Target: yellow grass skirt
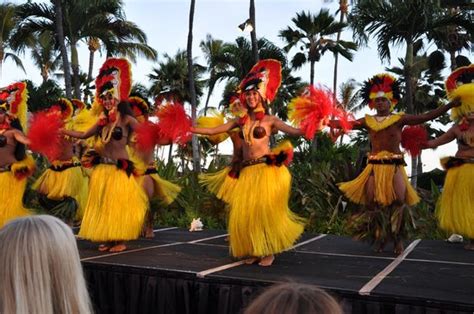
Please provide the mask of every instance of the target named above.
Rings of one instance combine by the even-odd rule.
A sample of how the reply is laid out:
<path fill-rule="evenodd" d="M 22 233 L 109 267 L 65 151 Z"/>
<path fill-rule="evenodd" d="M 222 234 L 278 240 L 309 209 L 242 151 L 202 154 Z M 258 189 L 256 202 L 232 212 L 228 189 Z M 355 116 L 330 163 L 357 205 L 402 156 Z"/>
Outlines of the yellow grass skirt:
<path fill-rule="evenodd" d="M 394 188 L 393 180 L 397 169 L 402 173 L 406 187 L 406 196 L 405 203 L 411 206 L 419 202 L 420 200 L 415 190 L 411 185 L 409 181 L 403 165 L 383 164 L 367 164 L 366 168 L 363 171 L 358 177 L 351 181 L 340 183 L 338 184 L 339 188 L 344 194 L 348 198 L 353 202 L 359 204 L 368 204 L 366 186 L 370 176 L 373 172 L 375 184 L 375 190 L 374 192 L 375 202 L 381 205 L 386 206 L 391 205 L 396 199 L 396 194 Z"/>
<path fill-rule="evenodd" d="M 231 167 L 226 167 L 221 170 L 213 173 L 208 173 L 199 175 L 199 179 L 200 183 L 204 185 L 210 192 L 214 194 L 220 199 L 229 204 L 233 193 L 233 191 L 239 179 L 233 178 L 228 175 L 231 170 Z"/>
<path fill-rule="evenodd" d="M 46 170 L 34 184 L 32 188 L 42 194 L 46 195 L 47 198 L 54 200 L 61 200 L 65 197 L 72 197 L 77 201 L 78 209 L 75 219 L 81 219 L 84 213 L 84 209 L 87 201 L 88 193 L 88 184 L 89 178 L 81 166 L 75 166 L 61 171 L 56 171 L 49 169 Z"/>
<path fill-rule="evenodd" d="M 285 166 L 280 167 L 263 164 L 256 164 L 242 169 L 240 175 L 232 189 L 232 195 L 222 194 L 229 199 L 230 211 L 228 226 L 231 254 L 236 257 L 251 256 L 265 256 L 278 253 L 290 248 L 303 232 L 305 222 L 288 208 L 289 195 L 291 187 L 291 175 Z"/>
<path fill-rule="evenodd" d="M 16 179 L 12 171 L 0 172 L 0 228 L 4 226 L 9 220 L 30 214 L 29 210 L 24 207 L 22 201 L 26 186 L 27 180 L 26 178 Z"/>
<path fill-rule="evenodd" d="M 145 214 L 147 210 L 148 201 L 145 193 L 137 181 L 133 176 L 128 177 L 125 171 L 117 169 L 116 165 L 101 164 L 95 166 L 91 174 L 89 188 L 89 194 L 79 235 L 81 237 L 89 240 L 98 242 L 103 241 L 113 241 L 130 240 L 138 238 L 144 222 Z"/>
<path fill-rule="evenodd" d="M 181 187 L 173 183 L 162 178 L 158 174 L 154 173 L 152 174 L 147 174 L 152 178 L 154 186 L 154 192 L 153 197 L 157 197 L 161 200 L 167 205 L 172 203 L 177 197 L 181 190 Z M 145 175 L 140 176 L 138 180 L 141 186 Z"/>
<path fill-rule="evenodd" d="M 443 190 L 440 201 L 440 208 L 437 214 L 441 228 L 451 233 L 456 233 L 461 234 L 471 239 L 474 239 L 474 163 L 466 163 L 460 166 L 448 169 Z"/>

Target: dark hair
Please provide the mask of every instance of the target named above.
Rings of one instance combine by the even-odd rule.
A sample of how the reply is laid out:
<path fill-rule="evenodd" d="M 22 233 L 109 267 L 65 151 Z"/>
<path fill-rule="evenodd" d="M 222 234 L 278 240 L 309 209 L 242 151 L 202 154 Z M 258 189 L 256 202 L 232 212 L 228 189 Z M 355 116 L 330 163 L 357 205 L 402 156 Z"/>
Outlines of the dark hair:
<path fill-rule="evenodd" d="M 134 114 L 128 101 L 122 101 L 117 105 L 117 109 L 123 117 L 125 115 L 129 115 L 133 117 L 134 117 Z"/>
<path fill-rule="evenodd" d="M 267 289 L 260 295 L 245 309 L 244 314 L 288 314 L 292 313 L 305 314 L 342 314 L 342 308 L 334 298 L 324 291 L 317 287 L 312 285 L 295 283 L 285 283 L 281 284 L 277 284 Z"/>
<path fill-rule="evenodd" d="M 17 142 L 14 153 L 15 157 L 17 161 L 20 161 L 26 158 L 26 147 L 23 143 Z M 11 120 L 10 125 L 11 127 L 21 131 L 22 133 L 23 131 L 22 127 L 18 118 Z"/>

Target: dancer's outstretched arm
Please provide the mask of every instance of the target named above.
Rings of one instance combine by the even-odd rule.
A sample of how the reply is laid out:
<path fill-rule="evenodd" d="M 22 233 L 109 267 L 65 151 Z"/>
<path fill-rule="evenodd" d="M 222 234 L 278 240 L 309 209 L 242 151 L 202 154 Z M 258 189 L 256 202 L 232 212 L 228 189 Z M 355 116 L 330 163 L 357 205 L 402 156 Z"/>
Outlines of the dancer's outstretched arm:
<path fill-rule="evenodd" d="M 230 121 L 222 125 L 218 126 L 214 128 L 199 128 L 191 127 L 191 132 L 193 133 L 205 135 L 214 135 L 227 132 L 228 131 L 234 128 L 238 125 L 236 121 Z"/>

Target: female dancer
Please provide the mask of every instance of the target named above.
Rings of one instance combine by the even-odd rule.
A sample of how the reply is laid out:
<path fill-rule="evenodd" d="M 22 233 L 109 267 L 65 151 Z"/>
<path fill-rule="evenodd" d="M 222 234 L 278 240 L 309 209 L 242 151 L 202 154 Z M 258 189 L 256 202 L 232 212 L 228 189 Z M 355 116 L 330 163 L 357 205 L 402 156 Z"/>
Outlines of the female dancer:
<path fill-rule="evenodd" d="M 25 146 L 29 141 L 24 135 L 22 131 L 26 125 L 26 108 L 27 94 L 26 83 L 21 82 L 10 85 L 0 90 L 0 229 L 8 221 L 17 217 L 28 215 L 29 211 L 24 207 L 22 201 L 27 181 L 27 177 L 33 173 L 35 168 L 35 162 L 31 157 L 26 155 Z"/>
<path fill-rule="evenodd" d="M 70 225 L 76 220 L 82 219 L 84 207 L 86 203 L 88 195 L 88 176 L 84 173 L 79 160 L 75 155 L 75 147 L 76 143 L 68 136 L 61 137 L 61 149 L 58 156 L 49 156 L 51 165 L 31 187 L 39 193 L 39 203 L 51 214 L 61 219 Z M 73 129 L 73 120 L 72 116 L 74 110 L 72 102 L 65 98 L 61 98 L 48 109 L 48 114 L 59 116 L 64 122 L 67 129 Z"/>
<path fill-rule="evenodd" d="M 99 246 L 100 251 L 120 252 L 126 249 L 125 241 L 138 238 L 143 225 L 147 206 L 147 197 L 134 176 L 134 165 L 130 160 L 126 148 L 129 141 L 130 133 L 138 123 L 134 117 L 127 102 L 131 86 L 130 64 L 124 59 L 108 58 L 101 68 L 96 81 L 96 98 L 101 112 L 98 122 L 86 132 L 63 130 L 63 134 L 82 139 L 96 136 L 95 152 L 85 154 L 89 159 L 88 163 L 94 167 L 90 177 L 89 194 L 79 235 L 83 238 L 98 242 L 108 242 Z"/>
<path fill-rule="evenodd" d="M 458 97 L 461 103 L 460 107 L 453 108 L 451 112 L 451 116 L 457 123 L 444 134 L 438 138 L 430 141 L 425 145 L 425 148 L 435 148 L 455 140 L 457 141 L 458 149 L 454 157 L 442 158 L 441 163 L 447 172 L 443 189 L 439 203 L 440 208 L 437 212 L 440 227 L 448 232 L 461 234 L 468 238 L 470 242 L 464 247 L 469 250 L 474 250 L 474 80 L 474 65 L 459 68 L 452 73 L 448 78 L 446 82 L 446 88 L 448 96 L 451 99 Z"/>
<path fill-rule="evenodd" d="M 153 198 L 157 198 L 166 205 L 171 204 L 176 198 L 181 191 L 181 187 L 160 177 L 158 173 L 157 165 L 154 159 L 154 151 L 156 145 L 169 145 L 172 141 L 159 137 L 159 132 L 154 131 L 155 137 L 153 145 L 142 150 L 138 149 L 134 149 L 131 155 L 133 161 L 137 164 L 140 169 L 140 175 L 137 179 L 143 188 L 150 202 Z M 145 123 L 153 128 L 155 125 L 148 121 L 149 105 L 147 101 L 139 96 L 133 95 L 128 100 L 136 119 L 143 127 Z M 148 206 L 144 231 L 145 238 L 154 238 L 153 226 L 154 217 L 157 210 Z M 145 126 L 144 132 L 148 131 Z"/>
<path fill-rule="evenodd" d="M 274 254 L 281 252 L 291 247 L 304 230 L 303 220 L 289 210 L 288 206 L 291 178 L 290 174 L 284 163 L 287 156 L 283 151 L 272 153 L 269 147 L 270 136 L 273 130 L 278 130 L 294 136 L 303 135 L 300 130 L 287 125 L 275 116 L 267 114 L 267 104 L 271 102 L 275 96 L 281 81 L 281 64 L 275 60 L 262 60 L 254 66 L 240 85 L 244 105 L 238 118 L 223 125 L 213 128 L 191 128 L 194 133 L 206 135 L 213 135 L 226 132 L 236 127 L 240 127 L 240 134 L 243 139 L 241 168 L 233 175 L 235 183 L 221 185 L 222 181 L 229 181 L 221 175 L 213 175 L 204 182 L 211 191 L 228 203 L 230 208 L 228 227 L 230 239 L 230 252 L 235 257 L 251 257 L 247 262 L 252 263 L 258 260 L 260 266 L 270 266 L 274 260 Z M 224 177 L 228 174 L 231 169 L 225 168 Z"/>

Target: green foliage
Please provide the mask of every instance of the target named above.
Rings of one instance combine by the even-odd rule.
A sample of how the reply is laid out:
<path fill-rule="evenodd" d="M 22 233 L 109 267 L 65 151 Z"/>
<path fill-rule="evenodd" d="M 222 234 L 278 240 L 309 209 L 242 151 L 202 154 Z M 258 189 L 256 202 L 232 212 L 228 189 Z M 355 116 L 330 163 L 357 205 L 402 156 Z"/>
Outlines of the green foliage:
<path fill-rule="evenodd" d="M 303 146 L 301 151 L 295 153 L 294 162 L 290 167 L 293 177 L 293 183 L 290 204 L 291 209 L 301 215 L 308 218 L 307 230 L 313 232 L 340 234 L 345 234 L 345 218 L 347 214 L 344 210 L 342 194 L 335 183 L 347 180 L 353 171 L 351 161 L 355 159 L 356 155 L 356 150 L 352 147 L 345 145 L 337 146 L 332 144 L 331 140 L 327 136 L 323 135 L 318 137 L 318 150 L 314 151 L 307 145 Z"/>
<path fill-rule="evenodd" d="M 31 112 L 35 112 L 49 107 L 60 98 L 64 96 L 63 92 L 55 81 L 49 80 L 43 82 L 40 86 L 36 86 L 33 82 L 28 80 L 26 82 L 29 93 L 28 102 L 28 110 Z"/>
<path fill-rule="evenodd" d="M 215 229 L 225 229 L 226 213 L 225 204 L 218 200 L 199 183 L 197 174 L 193 172 L 189 172 L 185 174 L 179 174 L 177 165 L 171 162 L 165 165 L 162 164 L 159 168 L 159 175 L 163 178 L 175 182 L 183 188 L 176 201 L 168 206 L 164 206 L 155 200 L 152 203 L 152 208 L 159 208 L 157 212 L 156 221 L 157 225 L 167 225 L 183 227 L 189 227 L 193 218 L 200 218 L 206 228 Z"/>

